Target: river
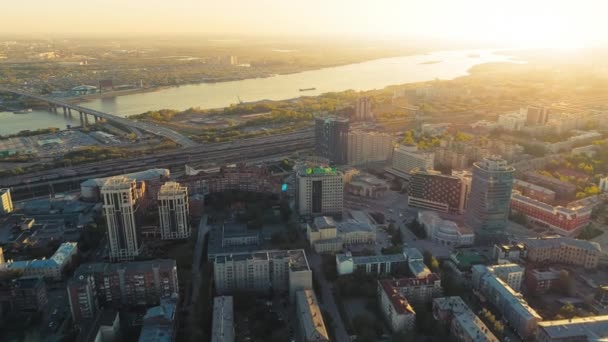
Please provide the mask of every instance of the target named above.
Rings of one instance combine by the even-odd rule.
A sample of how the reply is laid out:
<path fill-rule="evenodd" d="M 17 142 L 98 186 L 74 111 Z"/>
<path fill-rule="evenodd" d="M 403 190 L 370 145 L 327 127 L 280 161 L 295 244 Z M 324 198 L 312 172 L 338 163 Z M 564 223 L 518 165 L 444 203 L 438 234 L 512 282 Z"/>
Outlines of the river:
<path fill-rule="evenodd" d="M 191 107 L 210 108 L 224 107 L 239 101 L 280 100 L 351 89 L 356 91 L 378 89 L 392 85 L 426 81 L 436 79 L 451 79 L 465 75 L 472 66 L 492 62 L 511 62 L 511 57 L 484 50 L 459 50 L 457 51 L 444 51 L 426 54 L 379 59 L 365 62 L 271 77 L 214 83 L 194 84 L 162 89 L 157 91 L 90 100 L 81 104 L 86 107 L 123 116 L 138 114 L 149 110 L 166 109 L 174 109 L 183 110 Z M 51 126 L 62 128 L 69 124 L 76 125 L 79 121 L 73 121 L 62 116 L 41 111 L 35 111 L 26 115 L 17 115 L 10 113 L 0 113 L 0 135 L 10 134 L 26 129 L 45 128 Z M 300 92 L 300 88 L 316 88 L 315 90 Z"/>

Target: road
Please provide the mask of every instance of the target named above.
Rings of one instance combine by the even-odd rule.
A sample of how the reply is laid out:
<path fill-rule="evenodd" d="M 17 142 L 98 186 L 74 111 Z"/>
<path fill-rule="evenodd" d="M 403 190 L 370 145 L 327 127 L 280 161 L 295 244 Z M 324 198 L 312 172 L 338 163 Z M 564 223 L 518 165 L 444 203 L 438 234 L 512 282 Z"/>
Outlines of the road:
<path fill-rule="evenodd" d="M 344 204 L 346 208 L 365 211 L 369 213 L 374 212 L 378 212 L 384 214 L 387 224 L 392 223 L 400 229 L 403 241 L 407 246 L 417 248 L 421 251 L 427 250 L 435 256 L 444 258 L 448 257 L 451 251 L 450 247 L 443 246 L 432 241 L 423 239 L 419 239 L 407 228 L 407 224 L 417 217 L 418 209 L 414 208 L 410 208 L 407 204 L 407 195 L 392 191 L 387 191 L 383 197 L 375 199 L 356 196 L 345 194 Z M 377 235 L 377 242 L 375 248 L 376 253 L 380 254 L 381 248 L 390 246 L 391 244 L 387 235 L 383 232 L 379 231 Z"/>
<path fill-rule="evenodd" d="M 4 88 L 0 88 L 0 92 L 10 93 L 49 103 L 56 106 L 63 107 L 114 122 L 130 128 L 135 128 L 134 133 L 138 133 L 137 129 L 143 130 L 153 134 L 161 136 L 169 139 L 184 147 L 190 147 L 197 146 L 198 144 L 185 136 L 168 128 L 154 124 L 132 120 L 112 114 L 99 111 L 76 105 L 70 104 L 64 101 L 49 98 L 21 91 L 8 89 Z"/>
<path fill-rule="evenodd" d="M 332 317 L 337 342 L 348 342 L 349 338 L 333 296 L 333 289 L 334 285 L 326 280 L 321 263 L 321 258 L 317 253 L 311 252 L 313 253 L 307 253 L 309 264 L 313 272 L 321 287 L 322 294 L 321 307 L 327 311 Z"/>
<path fill-rule="evenodd" d="M 204 249 L 204 239 L 207 234 L 208 230 L 207 219 L 207 215 L 204 215 L 201 219 L 199 225 L 193 258 L 192 271 L 192 279 L 190 300 L 190 304 L 195 303 L 198 298 L 199 294 L 198 288 L 200 289 L 202 279 L 201 278 L 202 257 L 202 253 Z"/>

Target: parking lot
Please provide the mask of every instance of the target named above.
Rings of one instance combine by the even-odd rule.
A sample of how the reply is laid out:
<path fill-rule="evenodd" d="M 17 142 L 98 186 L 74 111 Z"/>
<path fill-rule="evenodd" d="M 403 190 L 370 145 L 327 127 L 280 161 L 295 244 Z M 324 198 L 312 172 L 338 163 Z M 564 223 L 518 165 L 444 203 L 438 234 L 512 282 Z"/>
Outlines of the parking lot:
<path fill-rule="evenodd" d="M 407 204 L 407 195 L 392 191 L 387 191 L 383 197 L 379 198 L 367 198 L 345 194 L 344 203 L 345 208 L 353 210 L 361 210 L 370 213 L 378 212 L 384 215 L 387 224 L 392 223 L 401 231 L 404 244 L 410 247 L 418 248 L 422 251 L 427 250 L 437 257 L 447 258 L 451 252 L 451 248 L 426 240 L 419 239 L 407 228 L 407 224 L 414 220 L 417 217 L 418 209 L 410 208 Z M 384 229 L 378 229 L 376 244 L 373 249 L 376 254 L 381 254 L 381 250 L 392 245 L 390 237 Z"/>

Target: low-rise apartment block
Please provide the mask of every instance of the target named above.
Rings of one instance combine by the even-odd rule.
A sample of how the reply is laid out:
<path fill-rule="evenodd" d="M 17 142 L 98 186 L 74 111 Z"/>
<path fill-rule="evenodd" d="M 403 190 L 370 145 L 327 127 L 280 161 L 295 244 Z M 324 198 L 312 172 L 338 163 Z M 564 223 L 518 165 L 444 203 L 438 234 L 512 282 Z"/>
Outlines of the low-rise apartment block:
<path fill-rule="evenodd" d="M 308 342 L 330 342 L 329 335 L 325 326 L 320 308 L 314 291 L 310 289 L 298 290 L 295 295 L 296 297 L 296 305 L 298 325 L 298 332 L 300 337 L 299 341 Z"/>
<path fill-rule="evenodd" d="M 378 281 L 378 294 L 380 307 L 388 324 L 393 332 L 411 331 L 414 327 L 416 314 L 414 310 L 404 295 L 397 288 L 393 287 L 391 281 Z"/>
<path fill-rule="evenodd" d="M 433 317 L 437 320 L 446 324 L 450 324 L 450 331 L 455 340 L 461 342 L 498 342 L 499 340 L 487 327 L 481 320 L 465 303 L 461 297 L 454 296 L 452 297 L 433 298 Z"/>
<path fill-rule="evenodd" d="M 244 253 L 225 256 L 217 256 L 214 261 L 214 278 L 216 290 L 219 294 L 227 294 L 237 290 L 241 291 L 268 292 L 271 288 L 275 291 L 284 291 L 289 293 L 291 299 L 294 300 L 296 290 L 312 289 L 312 272 L 309 266 L 304 249 L 298 250 L 281 250 L 261 251 L 250 253 Z"/>
<path fill-rule="evenodd" d="M 169 259 L 159 259 L 155 260 L 128 262 L 116 264 L 104 263 L 93 263 L 81 265 L 75 272 L 67 287 L 69 301 L 73 319 L 77 323 L 84 320 L 94 318 L 100 307 L 112 307 L 117 309 L 122 307 L 159 305 L 161 298 L 168 298 L 179 293 L 176 262 Z"/>
<path fill-rule="evenodd" d="M 559 342 L 582 341 L 604 341 L 608 336 L 608 315 L 600 315 L 602 316 L 582 317 L 567 319 L 542 322 L 538 324 L 538 329 L 536 335 L 536 341 L 541 342 Z"/>
<path fill-rule="evenodd" d="M 552 237 L 533 238 L 522 240 L 526 250 L 526 258 L 529 262 L 540 263 L 558 263 L 582 266 L 588 269 L 593 269 L 597 268 L 602 251 L 599 243 L 565 237 L 551 236 Z"/>
<path fill-rule="evenodd" d="M 522 339 L 527 340 L 531 339 L 537 328 L 538 322 L 542 321 L 542 317 L 532 308 L 527 304 L 522 295 L 514 290 L 505 282 L 496 275 L 483 266 L 477 265 L 473 267 L 472 278 L 473 287 L 481 293 L 495 308 L 499 310 L 502 316 Z"/>
<path fill-rule="evenodd" d="M 235 340 L 234 318 L 233 309 L 233 297 L 229 296 L 219 296 L 214 298 L 213 312 L 212 323 L 211 342 L 234 342 Z"/>
<path fill-rule="evenodd" d="M 390 286 L 398 290 L 410 303 L 428 303 L 434 298 L 441 296 L 443 291 L 441 285 L 440 277 L 436 273 L 432 273 L 423 278 L 402 278 L 381 280 L 381 281 L 390 283 Z"/>
<path fill-rule="evenodd" d="M 64 270 L 72 261 L 74 257 L 78 252 L 77 242 L 66 242 L 61 244 L 53 255 L 47 259 L 38 259 L 19 261 L 9 261 L 5 263 L 0 263 L 0 272 L 13 270 L 14 271 L 20 271 L 25 276 L 41 276 L 47 279 L 57 280 L 61 280 Z"/>

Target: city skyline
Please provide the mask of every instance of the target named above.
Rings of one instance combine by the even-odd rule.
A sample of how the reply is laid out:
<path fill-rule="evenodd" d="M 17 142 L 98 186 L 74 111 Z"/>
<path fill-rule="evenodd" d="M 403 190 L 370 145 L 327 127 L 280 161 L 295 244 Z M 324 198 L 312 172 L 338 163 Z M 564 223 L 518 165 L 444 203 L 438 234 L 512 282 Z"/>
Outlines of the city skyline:
<path fill-rule="evenodd" d="M 405 37 L 434 38 L 464 42 L 488 43 L 513 47 L 585 47 L 605 44 L 608 39 L 608 29 L 599 26 L 608 4 L 595 0 L 584 0 L 576 2 L 539 0 L 533 2 L 518 0 L 502 3 L 477 0 L 452 1 L 438 0 L 411 3 L 393 0 L 351 2 L 342 0 L 327 2 L 316 0 L 305 2 L 287 2 L 268 0 L 254 2 L 239 0 L 216 2 L 205 2 L 190 0 L 171 1 L 106 1 L 102 4 L 69 0 L 61 0 L 50 3 L 40 1 L 28 2 L 11 2 L 4 5 L 4 11 L 14 14 L 0 22 L 0 34 L 43 34 L 95 35 L 114 34 L 130 35 L 145 34 L 188 34 L 310 36 L 351 36 L 380 37 L 386 39 L 401 39 Z"/>

